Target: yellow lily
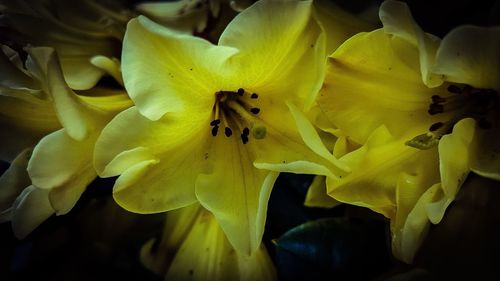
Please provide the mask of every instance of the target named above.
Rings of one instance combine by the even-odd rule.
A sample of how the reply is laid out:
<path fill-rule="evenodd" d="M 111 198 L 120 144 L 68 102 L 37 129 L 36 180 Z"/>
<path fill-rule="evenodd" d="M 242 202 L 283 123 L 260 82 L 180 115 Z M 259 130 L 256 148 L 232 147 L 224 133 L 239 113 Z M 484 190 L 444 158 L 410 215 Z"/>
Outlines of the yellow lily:
<path fill-rule="evenodd" d="M 498 108 L 500 28 L 460 27 L 452 31 L 441 41 L 436 37 L 425 33 L 417 26 L 405 4 L 400 2 L 385 1 L 380 8 L 380 16 L 385 28 L 353 36 L 334 52 L 329 59 L 326 79 L 317 101 L 331 127 L 339 131 L 361 147 L 342 156 L 340 160 L 348 165 L 353 172 L 339 179 L 327 178 L 328 194 L 339 201 L 367 207 L 391 219 L 393 251 L 396 256 L 406 262 L 411 262 L 424 237 L 430 222 L 439 223 L 448 205 L 452 202 L 471 169 L 483 175 L 498 179 L 500 171 L 498 152 L 499 128 Z"/>
<path fill-rule="evenodd" d="M 331 162 L 336 162 L 326 149 L 320 150 L 321 156 L 312 153 L 303 142 L 320 142 L 319 138 L 303 141 L 288 109 L 298 110 L 295 105 L 310 106 L 321 84 L 324 66 L 324 39 L 317 24 L 311 17 L 311 1 L 262 1 L 256 3 L 238 15 L 227 27 L 216 46 L 200 38 L 182 34 L 154 23 L 142 16 L 130 22 L 125 35 L 122 62 L 125 86 L 136 106 L 121 113 L 106 126 L 96 144 L 95 165 L 100 177 L 119 176 L 112 193 L 116 201 L 127 210 L 140 213 L 163 212 L 183 207 L 198 201 L 215 216 L 234 248 L 239 252 L 249 255 L 259 247 L 264 229 L 268 198 L 279 171 L 283 171 L 331 174 L 330 170 L 340 170 Z"/>
<path fill-rule="evenodd" d="M 272 262 L 264 246 L 260 246 L 254 254 L 249 257 L 236 252 L 227 239 L 214 216 L 199 204 L 195 204 L 176 210 L 168 212 L 166 216 L 166 222 L 160 241 L 152 240 L 145 244 L 141 251 L 141 260 L 148 268 L 161 275 L 165 275 L 165 280 L 256 280 L 277 280 L 276 273 Z"/>
<path fill-rule="evenodd" d="M 33 130 L 38 142 L 32 151 L 24 150 L 14 161 L 10 168 L 0 179 L 2 189 L 9 190 L 8 195 L 2 199 L 3 220 L 10 219 L 17 237 L 22 238 L 28 234 L 39 224 L 54 212 L 59 215 L 68 213 L 76 203 L 85 188 L 97 175 L 92 164 L 94 144 L 103 127 L 118 112 L 130 106 L 131 102 L 123 91 L 105 90 L 98 88 L 77 94 L 71 90 L 65 81 L 57 56 L 52 48 L 38 47 L 26 49 L 28 56 L 25 72 L 22 77 L 37 89 L 26 92 L 0 90 L 2 103 L 0 110 L 0 120 L 14 128 L 28 135 Z M 36 137 L 40 131 L 48 133 L 38 141 Z M 4 86 L 9 80 L 14 87 L 16 80 L 12 78 L 4 80 Z M 13 153 L 12 147 L 1 147 Z M 17 198 L 12 204 L 12 199 L 18 194 Z M 10 208 L 6 209 L 11 204 Z"/>
<path fill-rule="evenodd" d="M 0 21 L 10 32 L 6 33 L 9 39 L 21 45 L 44 46 L 55 48 L 58 54 L 66 81 L 72 89 L 83 90 L 92 88 L 104 74 L 112 75 L 120 84 L 119 66 L 117 58 L 120 53 L 121 45 L 126 23 L 135 14 L 117 1 L 89 1 L 85 0 L 73 1 L 52 0 L 48 6 L 46 1 L 26 0 L 0 1 L 2 17 Z"/>

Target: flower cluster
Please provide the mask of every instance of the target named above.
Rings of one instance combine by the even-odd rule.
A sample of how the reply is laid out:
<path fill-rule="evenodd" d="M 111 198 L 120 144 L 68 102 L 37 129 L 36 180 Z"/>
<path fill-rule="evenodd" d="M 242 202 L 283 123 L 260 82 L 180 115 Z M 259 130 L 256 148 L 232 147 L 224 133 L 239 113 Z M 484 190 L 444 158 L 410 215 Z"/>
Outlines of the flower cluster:
<path fill-rule="evenodd" d="M 147 267 L 174 280 L 273 280 L 277 278 L 262 241 L 269 197 L 280 172 L 316 175 L 305 200 L 305 205 L 330 208 L 342 203 L 368 208 L 390 219 L 393 255 L 410 264 L 431 223 L 438 224 L 470 172 L 500 181 L 500 27 L 459 26 L 441 39 L 419 28 L 405 3 L 387 0 L 378 9 L 381 24 L 357 17 L 324 0 L 261 0 L 256 2 L 201 0 L 160 3 L 141 3 L 134 7 L 117 0 L 100 1 L 20 0 L 1 2 L 0 105 L 1 159 L 11 164 L 0 178 L 0 221 L 11 221 L 14 234 L 22 239 L 53 214 L 64 215 L 71 211 L 89 184 L 98 177 L 116 177 L 112 198 L 125 210 L 143 214 L 167 212 L 163 236 L 144 245 L 140 256 Z"/>

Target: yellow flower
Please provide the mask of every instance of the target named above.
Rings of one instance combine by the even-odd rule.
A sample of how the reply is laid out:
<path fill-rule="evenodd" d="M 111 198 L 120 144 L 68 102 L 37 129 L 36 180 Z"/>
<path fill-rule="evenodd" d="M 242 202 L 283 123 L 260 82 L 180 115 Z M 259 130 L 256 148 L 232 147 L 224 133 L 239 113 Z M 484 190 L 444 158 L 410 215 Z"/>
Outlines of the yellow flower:
<path fill-rule="evenodd" d="M 198 201 L 215 216 L 234 248 L 241 253 L 250 254 L 259 247 L 264 227 L 268 198 L 279 171 L 331 174 L 330 170 L 339 170 L 329 161 L 336 162 L 326 149 L 320 148 L 318 156 L 310 151 L 301 138 L 288 108 L 299 111 L 294 104 L 309 107 L 322 83 L 324 64 L 324 43 L 320 28 L 311 17 L 311 1 L 260 1 L 242 12 L 229 24 L 216 46 L 202 39 L 179 33 L 156 24 L 142 16 L 131 21 L 125 35 L 122 62 L 125 86 L 136 106 L 121 113 L 107 125 L 96 144 L 95 165 L 100 176 L 106 177 L 120 175 L 114 187 L 114 198 L 124 209 L 141 213 L 162 212 L 182 207 Z M 317 138 L 304 140 L 316 144 L 321 141 Z"/>
<path fill-rule="evenodd" d="M 166 280 L 245 280 L 276 280 L 277 276 L 272 262 L 264 246 L 260 246 L 254 254 L 250 256 L 243 255 L 235 251 L 225 236 L 214 216 L 197 203 L 180 209 L 168 212 L 166 216 L 166 221 L 160 241 L 152 240 L 145 244 L 141 252 L 141 260 L 148 268 L 159 274 L 164 275 Z"/>
<path fill-rule="evenodd" d="M 44 46 L 55 48 L 58 54 L 66 81 L 72 89 L 83 90 L 92 88 L 104 74 L 108 74 L 114 77 L 120 83 L 122 78 L 119 73 L 119 64 L 117 59 L 120 54 L 121 43 L 127 22 L 135 14 L 126 8 L 118 1 L 98 1 L 94 0 L 64 1 L 59 0 L 49 1 L 50 5 L 44 1 L 17 0 L 13 1 L 0 1 L 2 11 L 1 23 L 11 31 L 5 34 L 8 39 L 21 45 Z"/>
<path fill-rule="evenodd" d="M 57 56 L 52 48 L 38 47 L 27 49 L 26 69 L 18 68 L 16 75 L 7 76 L 0 89 L 0 123 L 9 125 L 13 132 L 9 132 L 10 138 L 14 141 L 33 134 L 32 144 L 21 141 L 21 145 L 12 147 L 2 147 L 2 151 L 8 150 L 4 155 L 20 153 L 6 172 L 0 178 L 1 190 L 8 190 L 0 203 L 3 213 L 2 220 L 12 220 L 13 232 L 20 238 L 24 237 L 54 212 L 58 215 L 65 214 L 71 210 L 87 186 L 97 175 L 92 164 L 94 144 L 103 127 L 118 112 L 130 106 L 131 102 L 124 91 L 108 90 L 97 88 L 76 94 L 65 82 Z M 32 146 L 38 142 L 32 151 L 22 149 Z M 42 139 L 41 133 L 46 134 Z"/>
<path fill-rule="evenodd" d="M 407 6 L 401 2 L 387 1 L 381 5 L 380 16 L 385 28 L 368 33 L 361 33 L 351 38 L 334 52 L 329 59 L 326 79 L 317 101 L 332 129 L 361 147 L 345 154 L 339 159 L 350 167 L 352 172 L 339 179 L 327 178 L 328 194 L 339 201 L 367 207 L 391 219 L 393 250 L 395 255 L 406 262 L 410 262 L 422 241 L 430 222 L 437 223 L 441 220 L 448 205 L 452 202 L 470 170 L 489 177 L 499 179 L 500 171 L 499 151 L 500 127 L 498 112 L 499 68 L 500 29 L 465 26 L 453 30 L 441 41 L 436 37 L 422 32 L 413 20 Z"/>

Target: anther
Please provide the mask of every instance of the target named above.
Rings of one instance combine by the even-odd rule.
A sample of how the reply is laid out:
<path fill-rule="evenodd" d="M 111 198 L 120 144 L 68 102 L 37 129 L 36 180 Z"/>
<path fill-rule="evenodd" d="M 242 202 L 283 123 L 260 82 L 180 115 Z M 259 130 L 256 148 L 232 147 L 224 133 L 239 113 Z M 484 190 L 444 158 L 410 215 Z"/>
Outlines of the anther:
<path fill-rule="evenodd" d="M 211 132 L 212 136 L 215 136 L 213 137 L 217 136 L 218 131 L 219 127 L 220 126 L 216 125 L 212 128 Z"/>
<path fill-rule="evenodd" d="M 248 143 L 248 135 L 247 135 L 243 133 L 241 135 L 242 143 L 244 144 Z"/>
<path fill-rule="evenodd" d="M 239 88 L 237 91 L 237 93 L 239 96 L 243 96 L 244 92 L 245 92 L 243 88 Z"/>
<path fill-rule="evenodd" d="M 212 126 L 216 126 L 220 124 L 221 120 L 220 119 L 216 119 L 210 122 L 211 127 Z"/>
<path fill-rule="evenodd" d="M 232 131 L 229 127 L 225 127 L 224 134 L 225 132 L 226 137 L 230 137 L 232 135 Z"/>
<path fill-rule="evenodd" d="M 260 108 L 252 108 L 251 107 L 250 112 L 254 114 L 258 114 L 260 112 Z"/>
<path fill-rule="evenodd" d="M 444 124 L 445 123 L 439 122 L 432 124 L 429 129 L 429 131 L 431 131 L 432 132 L 437 130 L 441 128 Z"/>
<path fill-rule="evenodd" d="M 256 93 L 252 93 L 251 95 L 251 99 L 257 99 L 258 98 L 258 94 Z"/>
<path fill-rule="evenodd" d="M 435 103 L 442 103 L 446 102 L 446 99 L 438 95 L 433 95 L 432 98 L 432 102 Z"/>
<path fill-rule="evenodd" d="M 447 91 L 451 93 L 458 94 L 462 93 L 462 89 L 459 87 L 455 85 L 450 85 L 447 87 Z"/>
<path fill-rule="evenodd" d="M 440 104 L 430 104 L 428 111 L 428 112 L 430 115 L 434 115 L 445 112 L 444 111 L 444 106 Z"/>
<path fill-rule="evenodd" d="M 248 136 L 250 132 L 249 128 L 247 127 L 246 126 L 243 130 L 242 134 Z"/>

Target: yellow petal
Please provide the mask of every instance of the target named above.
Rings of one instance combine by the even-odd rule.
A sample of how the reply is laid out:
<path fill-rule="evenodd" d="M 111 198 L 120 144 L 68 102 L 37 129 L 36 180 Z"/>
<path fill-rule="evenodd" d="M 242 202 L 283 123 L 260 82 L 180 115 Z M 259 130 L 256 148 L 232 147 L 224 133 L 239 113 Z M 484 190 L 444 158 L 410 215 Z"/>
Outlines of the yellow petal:
<path fill-rule="evenodd" d="M 213 213 L 236 251 L 244 255 L 250 255 L 257 250 L 261 242 L 264 229 L 268 201 L 272 187 L 279 173 L 255 169 L 252 164 L 255 157 L 253 146 L 258 145 L 253 142 L 243 144 L 237 139 L 220 136 L 215 138 L 208 155 L 211 170 L 206 171 L 198 176 L 196 183 L 196 195 L 201 204 L 207 209 Z"/>
<path fill-rule="evenodd" d="M 306 108 L 310 107 L 321 85 L 324 73 L 325 39 L 318 24 L 311 18 L 311 1 L 259 1 L 240 13 L 225 29 L 219 40 L 219 45 L 237 48 L 240 52 L 234 56 L 233 61 L 237 68 L 234 80 L 262 95 L 270 95 L 277 99 L 289 99 Z M 308 68 L 307 72 L 301 71 Z"/>
<path fill-rule="evenodd" d="M 209 5 L 215 4 L 217 6 L 216 10 L 218 10 L 220 3 L 219 1 L 207 1 L 210 3 L 199 1 L 179 0 L 181 1 L 165 2 L 151 2 L 141 3 L 136 6 L 136 8 L 140 13 L 149 17 L 155 21 L 171 28 L 188 33 L 193 33 L 194 31 L 201 32 L 205 30 L 210 14 L 216 17 L 219 15 L 211 13 Z"/>
<path fill-rule="evenodd" d="M 227 70 L 224 66 L 229 58 L 237 51 L 233 48 L 215 46 L 203 39 L 179 33 L 159 25 L 142 16 L 129 22 L 124 41 L 122 61 L 122 70 L 126 88 L 130 96 L 142 114 L 152 120 L 157 120 L 168 112 L 176 112 L 197 111 L 204 112 L 211 111 L 215 98 L 215 92 L 228 89 L 219 89 L 221 85 L 215 83 L 224 79 Z"/>
<path fill-rule="evenodd" d="M 23 239 L 44 221 L 50 217 L 54 212 L 50 204 L 48 196 L 49 191 L 47 190 L 37 188 L 32 185 L 30 185 L 18 196 L 13 205 L 12 210 L 12 226 L 14 234 L 18 239 Z"/>
<path fill-rule="evenodd" d="M 380 7 L 379 14 L 381 20 L 384 26 L 384 31 L 389 34 L 399 37 L 418 48 L 419 54 L 419 62 L 422 80 L 428 87 L 436 87 L 443 84 L 442 77 L 433 73 L 430 69 L 434 65 L 436 52 L 440 42 L 439 38 L 430 34 L 424 33 L 414 20 L 406 3 L 402 2 L 389 0 L 382 3 Z"/>
<path fill-rule="evenodd" d="M 165 279 L 170 280 L 238 280 L 238 266 L 236 258 L 236 253 L 228 242 L 222 230 L 213 216 L 208 212 L 204 210 L 198 217 L 192 229 L 179 249 L 166 274 Z"/>
<path fill-rule="evenodd" d="M 141 115 L 135 106 L 117 115 L 103 130 L 96 144 L 95 151 L 95 168 L 101 176 L 113 176 L 122 174 L 115 184 L 114 197 L 119 204 L 128 210 L 140 213 L 160 212 L 177 208 L 191 203 L 195 200 L 194 187 L 196 177 L 200 171 L 206 149 L 206 141 L 210 132 L 209 128 L 210 116 L 206 114 L 192 114 L 189 120 L 174 114 L 169 114 L 157 121 L 152 121 Z M 134 125 L 134 130 L 130 130 L 130 125 Z"/>
<path fill-rule="evenodd" d="M 82 141 L 77 141 L 71 138 L 67 133 L 65 129 L 61 129 L 44 137 L 37 145 L 34 150 L 28 166 L 28 172 L 33 183 L 38 188 L 50 190 L 50 199 L 53 209 L 60 215 L 65 214 L 71 210 L 74 206 L 87 186 L 97 175 L 92 165 L 92 155 L 95 141 L 97 137 L 96 134 Z"/>
<path fill-rule="evenodd" d="M 98 55 L 100 56 L 95 56 L 90 59 L 90 63 L 101 69 L 114 78 L 120 85 L 124 85 L 121 72 L 121 67 L 120 62 L 119 60 L 115 58 L 111 58 L 104 56 Z"/>
<path fill-rule="evenodd" d="M 205 210 L 199 209 L 196 215 L 195 220 L 189 230 L 186 234 L 182 243 L 167 271 L 165 280 L 238 280 L 245 281 L 276 280 L 277 276 L 271 260 L 264 247 L 262 246 L 251 256 L 244 256 L 235 251 L 229 242 L 214 216 Z M 162 234 L 168 238 L 169 232 Z"/>
<path fill-rule="evenodd" d="M 255 155 L 255 159 L 254 166 L 259 169 L 283 172 L 326 175 L 334 177 L 346 172 L 336 166 L 339 164 L 324 146 L 315 130 L 303 114 L 294 106 L 290 104 L 294 109 L 293 115 L 288 107 L 283 103 L 269 102 L 271 103 L 261 106 L 262 110 L 259 114 L 260 123 L 266 128 L 266 136 L 261 139 L 251 139 Z M 296 118 L 298 122 L 283 122 L 283 120 L 292 120 Z M 312 151 L 310 147 L 315 147 Z"/>
<path fill-rule="evenodd" d="M 134 105 L 128 96 L 125 90 L 119 89 L 113 89 L 98 87 L 96 87 L 89 90 L 77 92 L 79 99 L 85 104 L 92 108 L 93 112 L 93 117 L 98 117 L 101 113 L 104 117 L 105 121 L 109 121 L 109 119 L 118 113 Z M 102 120 L 92 120 L 97 122 Z"/>
<path fill-rule="evenodd" d="M 53 105 L 59 120 L 66 129 L 68 134 L 76 140 L 81 140 L 86 137 L 89 132 L 91 126 L 92 114 L 89 109 L 82 102 L 74 92 L 67 85 L 63 76 L 59 61 L 52 48 L 40 47 L 36 48 L 31 48 L 27 49 L 30 56 L 39 71 L 40 80 L 46 85 L 46 92 L 53 98 Z"/>
<path fill-rule="evenodd" d="M 2 146 L 0 149 L 0 159 L 6 160 L 10 160 L 14 158 L 24 149 L 28 147 L 32 147 L 45 135 L 60 128 L 61 126 L 50 102 L 50 101 L 40 99 L 36 97 L 25 95 L 25 99 L 21 99 L 7 96 L 0 96 L 0 134 L 2 137 Z"/>
<path fill-rule="evenodd" d="M 439 144 L 440 169 L 442 186 L 445 194 L 453 199 L 459 188 L 465 180 L 470 168 L 470 145 L 475 133 L 475 121 L 469 117 L 458 122 L 454 127 L 452 133 L 442 137 Z"/>
<path fill-rule="evenodd" d="M 13 89 L 24 89 L 28 90 L 37 88 L 32 78 L 25 72 L 16 65 L 14 60 L 18 59 L 17 53 L 8 47 L 0 44 L 2 50 L 0 50 L 0 70 L 2 74 L 0 78 L 0 87 L 3 88 L 3 87 Z M 8 57 L 7 51 L 11 56 L 14 55 L 14 57 Z"/>
<path fill-rule="evenodd" d="M 500 90 L 500 55 L 498 51 L 500 48 L 500 27 L 490 27 L 460 26 L 449 32 L 443 39 L 436 56 L 436 63 L 433 69 L 435 73 L 443 75 L 447 81 L 467 84 L 476 88 Z"/>
<path fill-rule="evenodd" d="M 394 36 L 389 36 L 382 29 L 367 33 L 361 33 L 349 39 L 332 54 L 328 64 L 327 76 L 317 103 L 330 121 L 354 141 L 361 144 L 365 143 L 368 137 L 375 129 L 384 124 L 396 138 L 405 134 L 416 136 L 428 131 L 429 126 L 448 116 L 432 116 L 427 113 L 432 95 L 448 96 L 444 87 L 437 89 L 429 89 L 422 82 L 421 75 L 418 68 L 419 62 L 419 54 L 417 48 L 404 40 Z"/>
<path fill-rule="evenodd" d="M 477 174 L 486 177 L 497 180 L 500 180 L 500 122 L 492 122 L 492 127 L 488 129 L 477 128 L 470 150 L 471 150 L 470 155 L 471 157 L 470 161 L 471 170 Z M 500 120 L 500 112 L 497 111 L 492 114 L 493 120 Z"/>
<path fill-rule="evenodd" d="M 24 40 L 35 46 L 49 46 L 56 49 L 60 58 L 65 79 L 71 88 L 81 90 L 92 88 L 105 72 L 90 63 L 90 58 L 96 55 L 113 56 L 119 55 L 119 41 L 122 37 L 125 24 L 130 17 L 130 13 L 120 20 L 116 20 L 120 12 L 110 13 L 110 9 L 95 9 L 101 5 L 87 1 L 77 1 L 67 5 L 63 1 L 51 3 L 50 7 L 42 3 L 33 3 L 16 5 L 11 0 L 11 3 L 4 3 L 5 8 L 2 19 L 5 24 L 16 31 L 16 33 L 21 34 Z M 116 31 L 120 24 L 122 31 Z M 93 12 L 89 11 L 93 9 L 89 6 L 94 6 Z"/>
<path fill-rule="evenodd" d="M 313 181 L 309 187 L 305 200 L 304 205 L 309 207 L 331 208 L 341 204 L 340 202 L 334 199 L 327 194 L 326 189 L 326 177 L 322 176 L 315 176 Z"/>
<path fill-rule="evenodd" d="M 287 103 L 288 106 L 297 126 L 298 130 L 301 135 L 303 140 L 307 145 L 310 148 L 317 154 L 331 162 L 336 168 L 337 173 L 344 174 L 342 173 L 349 172 L 349 168 L 336 158 L 329 151 L 325 146 L 311 123 L 303 113 L 298 110 L 292 103 Z"/>
<path fill-rule="evenodd" d="M 396 209 L 396 186 L 400 174 L 405 173 L 413 175 L 423 175 L 428 182 L 427 186 L 439 182 L 437 149 L 419 150 L 405 145 L 405 138 L 401 139 L 393 138 L 384 127 L 380 127 L 370 137 L 364 146 L 344 156 L 340 159 L 350 165 L 352 172 L 339 180 L 327 179 L 328 194 L 339 201 L 346 203 L 367 207 L 388 217 L 393 219 Z"/>
<path fill-rule="evenodd" d="M 100 68 L 91 63 L 91 56 L 85 57 L 79 57 L 63 56 L 60 60 L 65 79 L 68 85 L 71 89 L 80 90 L 84 90 L 89 89 L 95 86 L 99 80 L 106 72 Z"/>
<path fill-rule="evenodd" d="M 414 176 L 407 174 L 402 174 L 398 183 L 398 208 L 396 218 L 391 221 L 392 241 L 392 246 L 393 254 L 399 259 L 407 263 L 411 263 L 422 242 L 427 232 L 429 225 L 429 220 L 427 216 L 427 205 L 437 200 L 443 196 L 441 189 L 440 184 L 436 184 L 427 189 L 420 176 Z"/>
<path fill-rule="evenodd" d="M 278 280 L 277 275 L 276 269 L 274 267 L 273 262 L 268 253 L 264 245 L 261 245 L 257 251 L 253 255 L 249 257 L 240 255 L 238 256 L 239 274 L 241 281 L 269 281 Z"/>
<path fill-rule="evenodd" d="M 437 206 L 437 203 L 433 208 L 436 210 L 441 210 L 431 217 L 430 217 L 433 223 L 439 223 L 442 218 L 447 207 L 453 201 L 461 186 L 464 182 L 470 170 L 470 166 L 471 152 L 470 148 L 476 129 L 474 120 L 469 117 L 458 122 L 454 127 L 452 133 L 442 137 L 439 143 L 440 173 L 441 177 L 441 184 L 444 194 L 445 200 L 443 200 L 441 206 Z"/>
<path fill-rule="evenodd" d="M 331 1 L 325 0 L 314 0 L 314 14 L 318 21 L 325 31 L 326 35 L 326 54 L 330 54 L 339 46 L 350 37 L 357 33 L 372 30 L 376 28 L 375 24 L 366 21 L 357 16 L 342 9 Z"/>
<path fill-rule="evenodd" d="M 165 224 L 162 231 L 162 236 L 160 241 L 150 240 L 141 248 L 140 257 L 142 263 L 150 270 L 160 275 L 165 274 L 168 267 L 175 256 L 178 249 L 189 234 L 195 223 L 196 223 L 202 207 L 197 202 L 188 206 L 167 212 L 166 215 Z M 156 247 L 152 247 L 156 244 Z"/>
<path fill-rule="evenodd" d="M 22 191 L 25 188 L 31 184 L 31 181 L 26 171 L 27 165 L 33 149 L 26 149 L 19 154 L 12 162 L 9 167 L 0 177 L 0 190 L 3 192 L 0 192 L 0 212 L 4 211 L 10 208 L 16 198 Z"/>

